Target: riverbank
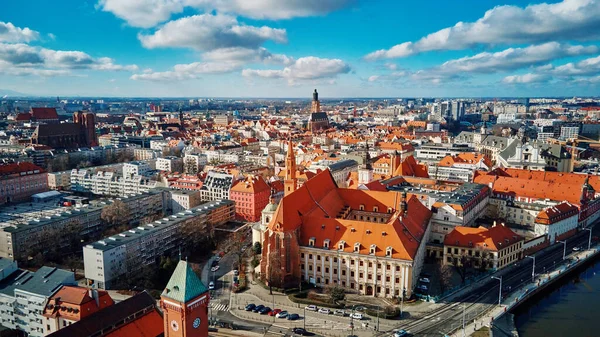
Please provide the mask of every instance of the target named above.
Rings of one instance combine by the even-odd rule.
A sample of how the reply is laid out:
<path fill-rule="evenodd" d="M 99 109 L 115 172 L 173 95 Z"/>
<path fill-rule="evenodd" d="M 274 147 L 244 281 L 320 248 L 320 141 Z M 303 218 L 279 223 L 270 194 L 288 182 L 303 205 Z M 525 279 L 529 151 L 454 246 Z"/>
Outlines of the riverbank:
<path fill-rule="evenodd" d="M 500 320 L 504 323 L 503 316 L 547 289 L 549 287 L 567 276 L 584 268 L 594 262 L 600 255 L 600 250 L 595 247 L 588 251 L 580 252 L 571 258 L 570 262 L 549 273 L 538 276 L 534 283 L 527 284 L 514 291 L 502 301 L 500 305 L 493 305 L 487 313 L 478 319 L 466 323 L 465 331 L 472 333 L 483 326 L 491 326 L 499 330 L 504 335 L 509 336 L 517 334 L 517 330 L 513 323 L 509 326 L 498 325 L 497 327 L 494 323 Z M 453 336 L 459 337 L 463 335 L 462 328 L 454 331 Z"/>

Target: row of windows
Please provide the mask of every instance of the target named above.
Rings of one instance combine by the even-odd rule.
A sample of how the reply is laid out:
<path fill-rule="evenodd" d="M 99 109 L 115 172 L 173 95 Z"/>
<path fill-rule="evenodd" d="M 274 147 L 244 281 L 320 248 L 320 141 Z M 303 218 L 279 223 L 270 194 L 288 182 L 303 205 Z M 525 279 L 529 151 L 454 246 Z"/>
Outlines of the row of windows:
<path fill-rule="evenodd" d="M 361 268 L 365 264 L 363 260 L 358 260 L 358 264 Z M 391 270 L 391 265 L 389 264 L 385 264 L 386 271 L 387 270 Z M 368 268 L 372 268 L 374 264 L 373 262 L 369 261 L 368 264 Z M 351 259 L 350 262 L 350 266 L 354 266 L 356 260 Z M 321 261 L 321 255 L 315 255 L 317 261 Z M 308 258 L 309 260 L 313 260 L 313 254 L 308 254 Z M 382 263 L 377 263 L 377 269 L 381 269 L 382 267 Z M 345 265 L 346 263 L 346 259 L 339 259 L 341 260 L 341 264 Z M 333 259 L 333 263 L 338 263 L 338 258 L 334 257 Z M 396 265 L 395 267 L 396 271 L 400 272 L 400 266 Z M 329 262 L 329 258 L 330 257 L 326 256 L 324 258 L 325 262 Z M 305 257 L 305 253 L 301 253 L 301 258 L 304 259 Z"/>

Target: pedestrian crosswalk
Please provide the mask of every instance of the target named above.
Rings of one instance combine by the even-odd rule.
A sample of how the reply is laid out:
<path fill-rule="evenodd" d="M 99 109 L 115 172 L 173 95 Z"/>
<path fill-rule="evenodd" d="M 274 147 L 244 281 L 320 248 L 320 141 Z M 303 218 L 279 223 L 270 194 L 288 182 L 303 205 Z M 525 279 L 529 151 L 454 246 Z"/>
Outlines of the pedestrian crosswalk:
<path fill-rule="evenodd" d="M 229 310 L 229 306 L 228 304 L 224 304 L 215 302 L 211 302 L 210 305 L 213 310 L 220 311 L 227 311 Z"/>

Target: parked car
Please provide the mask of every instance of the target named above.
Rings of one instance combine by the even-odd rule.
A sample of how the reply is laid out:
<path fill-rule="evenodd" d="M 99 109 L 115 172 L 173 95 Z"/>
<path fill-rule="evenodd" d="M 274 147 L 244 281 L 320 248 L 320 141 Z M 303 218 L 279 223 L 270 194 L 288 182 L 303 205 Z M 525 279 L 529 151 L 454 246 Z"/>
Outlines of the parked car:
<path fill-rule="evenodd" d="M 213 260 L 217 262 L 220 261 L 221 257 L 222 256 L 217 255 L 216 257 L 215 255 L 215 260 Z"/>
<path fill-rule="evenodd" d="M 294 314 L 288 314 L 287 319 L 288 320 L 297 320 L 301 317 L 297 314 L 293 313 Z"/>
<path fill-rule="evenodd" d="M 251 303 L 247 305 L 246 304 L 245 311 L 252 311 L 256 306 L 255 304 Z"/>
<path fill-rule="evenodd" d="M 352 313 L 351 316 L 351 318 L 359 320 L 362 320 L 364 317 L 362 313 Z"/>
<path fill-rule="evenodd" d="M 239 271 L 236 269 L 234 270 L 233 271 L 233 272 L 235 276 L 239 275 Z"/>
<path fill-rule="evenodd" d="M 344 314 L 346 314 L 344 310 L 339 309 L 335 309 L 337 310 L 334 310 L 333 314 L 338 316 L 342 316 L 342 317 L 346 315 Z"/>
<path fill-rule="evenodd" d="M 280 309 L 274 309 L 267 314 L 270 316 L 276 316 L 279 312 L 283 311 Z"/>
<path fill-rule="evenodd" d="M 393 337 L 403 337 L 408 336 L 408 332 L 402 329 L 399 330 L 394 332 Z"/>
<path fill-rule="evenodd" d="M 318 307 L 315 305 L 309 305 L 305 307 L 306 310 L 311 311 L 316 311 L 314 312 L 318 311 Z"/>
<path fill-rule="evenodd" d="M 356 311 L 362 312 L 366 311 L 366 307 L 362 306 L 357 306 L 353 309 Z"/>
<path fill-rule="evenodd" d="M 213 281 L 212 280 L 209 284 L 209 290 L 213 290 L 215 289 L 215 285 Z"/>
<path fill-rule="evenodd" d="M 292 331 L 293 333 L 301 335 L 306 335 L 307 333 L 307 331 L 303 328 L 293 328 Z"/>
<path fill-rule="evenodd" d="M 218 260 L 213 260 L 211 264 L 211 267 L 214 267 L 218 265 Z"/>
<path fill-rule="evenodd" d="M 319 311 L 317 312 L 324 314 L 330 314 L 331 312 L 331 310 L 327 308 L 321 308 L 317 310 Z"/>
<path fill-rule="evenodd" d="M 426 277 L 423 277 L 418 280 L 421 282 L 426 283 L 430 283 L 430 279 Z"/>
<path fill-rule="evenodd" d="M 269 313 L 271 310 L 271 308 L 269 307 L 265 307 L 263 308 L 258 312 L 262 315 L 265 315 Z"/>
<path fill-rule="evenodd" d="M 252 311 L 256 313 L 257 313 L 265 307 L 265 306 L 261 304 L 261 305 L 256 306 Z"/>
<path fill-rule="evenodd" d="M 573 247 L 572 250 L 576 252 L 580 250 L 580 248 L 578 247 Z"/>
<path fill-rule="evenodd" d="M 286 311 L 280 311 L 280 312 L 276 314 L 276 318 L 286 318 L 288 316 L 288 312 Z"/>
<path fill-rule="evenodd" d="M 422 284 L 418 286 L 419 289 L 423 291 L 428 291 L 428 289 L 427 285 L 423 284 Z"/>
<path fill-rule="evenodd" d="M 212 273 L 213 272 L 217 272 L 215 271 L 219 270 L 220 266 L 218 265 L 217 265 L 211 268 Z"/>

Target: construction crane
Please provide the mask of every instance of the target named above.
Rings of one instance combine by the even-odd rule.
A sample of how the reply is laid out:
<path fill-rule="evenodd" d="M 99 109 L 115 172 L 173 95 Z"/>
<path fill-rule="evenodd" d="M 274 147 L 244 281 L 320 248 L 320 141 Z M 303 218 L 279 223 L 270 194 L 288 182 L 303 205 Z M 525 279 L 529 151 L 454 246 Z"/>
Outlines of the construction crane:
<path fill-rule="evenodd" d="M 582 152 L 586 150 L 586 148 L 581 148 L 577 146 L 581 143 L 596 144 L 600 144 L 600 141 L 579 135 L 575 138 L 568 139 L 572 145 L 567 145 L 565 141 L 565 145 L 566 147 L 570 148 L 571 157 L 570 166 L 570 172 L 573 172 L 575 165 L 575 163 L 579 161 L 578 158 L 578 150 Z M 582 137 L 584 139 L 578 139 Z"/>

